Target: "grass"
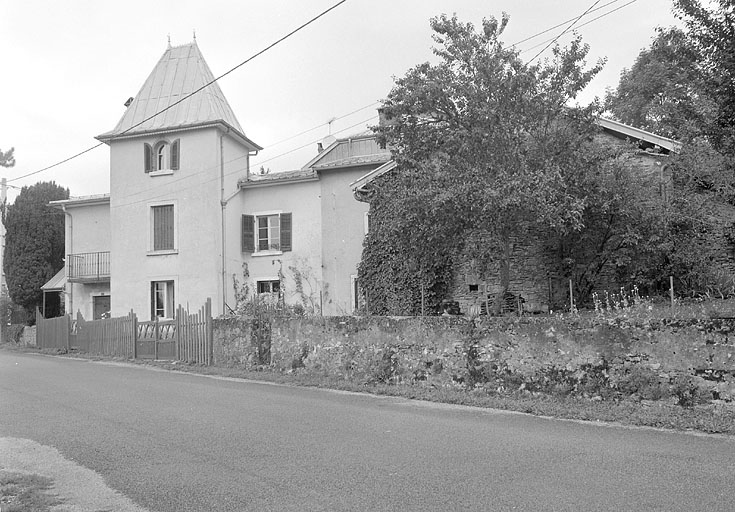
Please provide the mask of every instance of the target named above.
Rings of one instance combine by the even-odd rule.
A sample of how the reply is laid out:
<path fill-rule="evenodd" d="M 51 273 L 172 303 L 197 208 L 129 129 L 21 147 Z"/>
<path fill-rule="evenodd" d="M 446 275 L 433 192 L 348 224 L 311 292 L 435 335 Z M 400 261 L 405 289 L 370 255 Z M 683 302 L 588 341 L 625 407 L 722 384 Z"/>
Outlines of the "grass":
<path fill-rule="evenodd" d="M 53 480 L 37 475 L 0 471 L 0 512 L 48 512 L 53 507 L 62 503 L 61 501 L 47 492 L 53 487 Z"/>
<path fill-rule="evenodd" d="M 715 403 L 686 408 L 664 400 L 657 401 L 635 400 L 601 401 L 571 396 L 558 396 L 540 393 L 519 392 L 501 395 L 481 388 L 469 391 L 458 387 L 435 387 L 405 384 L 362 384 L 328 377 L 296 372 L 288 373 L 249 370 L 237 367 L 208 367 L 158 361 L 138 362 L 134 363 L 193 373 L 263 381 L 295 386 L 314 387 L 398 397 L 442 403 L 520 412 L 547 417 L 615 423 L 634 426 L 645 426 L 685 431 L 695 431 L 735 435 L 735 408 L 731 404 Z"/>

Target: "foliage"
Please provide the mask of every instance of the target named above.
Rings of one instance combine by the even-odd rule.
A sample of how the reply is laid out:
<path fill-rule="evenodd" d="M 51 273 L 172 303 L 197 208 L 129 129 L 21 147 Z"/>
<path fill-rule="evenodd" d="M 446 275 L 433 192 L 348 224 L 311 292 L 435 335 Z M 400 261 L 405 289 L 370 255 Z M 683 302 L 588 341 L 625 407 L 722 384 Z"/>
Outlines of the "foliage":
<path fill-rule="evenodd" d="M 731 158 L 735 157 L 735 47 L 732 42 L 735 38 L 735 3 L 731 0 L 714 0 L 705 4 L 700 0 L 674 0 L 675 13 L 683 22 L 686 28 L 689 45 L 696 53 L 698 60 L 698 69 L 703 77 L 700 90 L 696 94 L 705 96 L 712 104 L 712 118 L 702 130 L 717 151 Z"/>
<path fill-rule="evenodd" d="M 24 186 L 12 205 L 3 205 L 2 221 L 6 229 L 6 251 L 4 257 L 4 268 L 10 296 L 13 302 L 25 308 L 30 316 L 42 302 L 41 286 L 63 267 L 65 242 L 63 212 L 49 206 L 50 201 L 68 199 L 69 191 L 53 182 L 40 182 L 32 186 Z"/>
<path fill-rule="evenodd" d="M 510 236 L 534 226 L 543 226 L 561 233 L 580 229 L 584 198 L 577 195 L 569 180 L 587 163 L 583 150 L 594 131 L 593 117 L 598 106 L 572 107 L 567 106 L 600 69 L 602 62 L 588 70 L 584 68 L 588 47 L 576 39 L 566 48 L 555 47 L 552 59 L 535 65 L 524 64 L 515 49 L 505 47 L 500 39 L 509 19 L 504 15 L 502 19 L 484 19 L 481 32 L 446 15 L 431 19 L 439 64 L 419 64 L 398 80 L 381 107 L 386 122 L 374 128 L 381 142 L 390 148 L 400 171 L 389 177 L 384 176 L 371 205 L 371 231 L 366 239 L 359 279 L 366 288 L 368 308 L 374 313 L 416 313 L 422 284 L 433 306 L 442 300 L 449 284 L 451 263 L 458 250 L 476 259 L 482 272 L 497 268 L 504 293 L 509 285 Z M 483 243 L 465 245 L 469 233 L 483 232 Z M 371 280 L 382 274 L 387 278 L 376 285 Z M 500 308 L 501 293 L 495 307 Z"/>
<path fill-rule="evenodd" d="M 686 33 L 678 28 L 658 29 L 656 37 L 649 48 L 642 51 L 631 68 L 622 71 L 619 83 L 616 89 L 606 91 L 605 107 L 622 122 L 669 138 L 680 138 L 686 134 L 696 130 L 706 122 L 709 110 L 706 98 L 701 97 L 697 93 L 703 78 L 697 67 L 698 54 L 691 45 Z"/>
<path fill-rule="evenodd" d="M 14 148 L 12 148 L 4 153 L 1 149 L 0 152 L 0 167 L 13 167 L 15 164 L 14 152 Z"/>
<path fill-rule="evenodd" d="M 722 205 L 735 205 L 735 48 L 731 43 L 735 37 L 733 5 L 732 0 L 716 0 L 705 6 L 698 0 L 674 0 L 674 12 L 683 22 L 684 28 L 660 29 L 650 48 L 641 52 L 631 69 L 623 71 L 617 90 L 608 92 L 606 106 L 610 113 L 622 121 L 682 141 L 681 151 L 670 158 L 669 168 L 674 186 L 670 205 L 664 217 L 652 220 L 649 235 L 638 239 L 638 256 L 632 268 L 626 268 L 622 284 L 638 283 L 651 293 L 669 287 L 662 277 L 673 275 L 676 279 L 676 289 L 687 294 L 719 294 L 726 297 L 729 287 L 715 262 L 723 242 L 733 245 L 727 236 L 733 229 Z"/>
<path fill-rule="evenodd" d="M 56 509 L 63 502 L 53 494 L 54 483 L 52 479 L 37 474 L 19 473 L 7 471 L 0 471 L 0 503 L 4 512 L 46 512 Z"/>

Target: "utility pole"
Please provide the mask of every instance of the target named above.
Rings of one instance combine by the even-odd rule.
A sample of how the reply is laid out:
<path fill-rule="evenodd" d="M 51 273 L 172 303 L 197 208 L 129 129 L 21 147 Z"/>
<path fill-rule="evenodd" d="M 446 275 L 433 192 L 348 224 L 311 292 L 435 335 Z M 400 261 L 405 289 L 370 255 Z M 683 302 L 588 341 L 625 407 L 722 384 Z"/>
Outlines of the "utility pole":
<path fill-rule="evenodd" d="M 0 221 L 0 298 L 3 298 L 7 297 L 7 285 L 4 270 L 5 244 L 5 235 L 6 233 L 4 223 Z M 7 198 L 7 181 L 4 176 L 0 181 L 0 204 L 5 205 Z"/>
<path fill-rule="evenodd" d="M 4 270 L 5 244 L 5 229 L 4 222 L 0 222 L 0 301 L 4 301 L 8 297 L 6 280 Z M 7 198 L 7 181 L 4 176 L 0 181 L 0 205 L 5 205 Z M 2 314 L 0 329 L 0 343 L 5 342 L 3 333 L 7 319 Z"/>

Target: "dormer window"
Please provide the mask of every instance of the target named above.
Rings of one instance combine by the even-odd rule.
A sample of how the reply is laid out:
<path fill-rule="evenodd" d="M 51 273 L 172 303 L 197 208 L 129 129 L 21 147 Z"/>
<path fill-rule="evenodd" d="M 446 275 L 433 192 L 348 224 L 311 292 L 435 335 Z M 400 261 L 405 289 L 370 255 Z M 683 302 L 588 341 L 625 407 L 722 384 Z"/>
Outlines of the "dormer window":
<path fill-rule="evenodd" d="M 177 139 L 170 143 L 165 140 L 159 141 L 154 146 L 144 143 L 144 171 L 147 173 L 160 173 L 166 171 L 173 171 L 179 169 L 179 157 L 180 139 Z"/>

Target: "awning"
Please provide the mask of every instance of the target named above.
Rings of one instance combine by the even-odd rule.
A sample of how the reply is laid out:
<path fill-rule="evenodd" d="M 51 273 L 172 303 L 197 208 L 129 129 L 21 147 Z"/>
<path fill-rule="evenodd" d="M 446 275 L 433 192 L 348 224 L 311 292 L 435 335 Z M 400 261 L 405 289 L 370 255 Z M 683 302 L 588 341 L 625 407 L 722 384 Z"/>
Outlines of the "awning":
<path fill-rule="evenodd" d="M 46 291 L 63 291 L 65 287 L 66 281 L 65 269 L 63 268 L 56 274 L 47 282 L 41 287 L 41 290 Z"/>

